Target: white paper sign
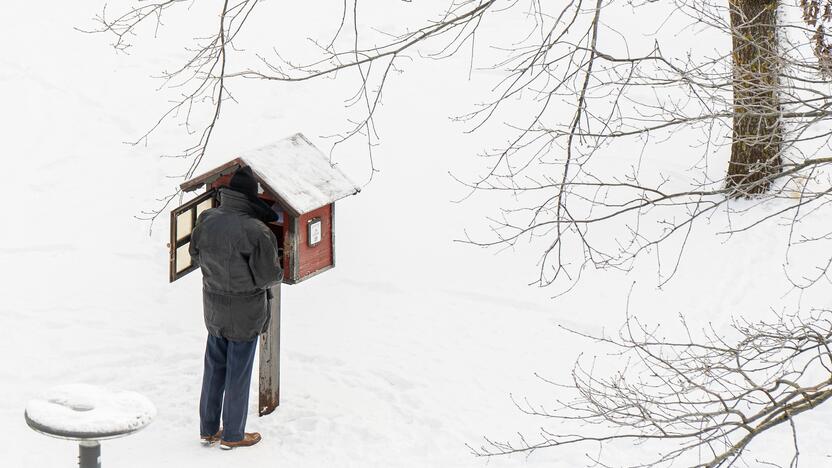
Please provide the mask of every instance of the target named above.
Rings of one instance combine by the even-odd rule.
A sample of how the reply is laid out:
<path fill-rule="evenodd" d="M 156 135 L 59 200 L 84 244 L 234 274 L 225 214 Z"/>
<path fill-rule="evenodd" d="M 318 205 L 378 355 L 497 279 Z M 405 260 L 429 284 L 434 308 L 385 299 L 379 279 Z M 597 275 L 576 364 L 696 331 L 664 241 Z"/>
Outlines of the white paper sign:
<path fill-rule="evenodd" d="M 310 222 L 309 227 L 309 244 L 314 245 L 318 244 L 321 240 L 322 234 L 322 224 L 320 219 Z"/>

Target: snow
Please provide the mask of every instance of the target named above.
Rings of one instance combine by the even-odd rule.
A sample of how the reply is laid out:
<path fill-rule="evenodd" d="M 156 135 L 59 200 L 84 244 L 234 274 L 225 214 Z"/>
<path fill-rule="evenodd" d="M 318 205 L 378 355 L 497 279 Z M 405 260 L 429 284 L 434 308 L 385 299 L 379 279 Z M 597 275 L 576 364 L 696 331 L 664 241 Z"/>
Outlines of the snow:
<path fill-rule="evenodd" d="M 46 392 L 39 398 L 30 400 L 26 407 L 26 415 L 31 425 L 44 433 L 69 438 L 98 440 L 115 436 L 125 435 L 139 430 L 150 424 L 156 414 L 156 409 L 152 402 L 145 397 L 135 392 L 123 391 L 112 391 L 102 387 L 86 384 L 69 384 L 53 388 Z"/>
<path fill-rule="evenodd" d="M 215 2 L 195 2 L 187 12 L 194 17 L 169 16 L 155 41 L 150 34 L 127 55 L 113 54 L 104 38 L 74 31 L 102 8 L 101 0 L 70 2 L 8 2 L 3 15 L 27 21 L 8 21 L 0 64 L 0 122 L 4 177 L 0 178 L 3 218 L 0 233 L 0 432 L 6 439 L 0 464 L 13 468 L 64 466 L 77 454 L 77 446 L 34 433 L 25 423 L 23 410 L 43 389 L 69 382 L 132 390 L 148 397 L 159 409 L 153 424 L 135 435 L 106 444 L 106 458 L 121 468 L 325 467 L 446 468 L 575 468 L 593 465 L 598 446 L 573 447 L 484 460 L 471 455 L 466 444 L 478 445 L 483 439 L 516 440 L 518 431 L 533 439 L 539 428 L 581 430 L 520 414 L 509 396 L 549 405 L 571 396 L 534 375 L 565 383 L 579 354 L 616 369 L 620 363 L 557 325 L 584 331 L 618 330 L 629 294 L 629 309 L 647 324 L 669 323 L 683 313 L 692 329 L 723 326 L 734 313 L 761 318 L 796 302 L 829 306 L 828 289 L 807 290 L 795 298 L 782 274 L 787 226 L 775 224 L 722 239 L 725 221 L 719 216 L 695 226 L 676 277 L 658 291 L 654 259 L 649 259 L 629 273 L 585 271 L 578 288 L 554 301 L 551 292 L 526 286 L 536 277 L 537 251 L 525 244 L 498 254 L 455 243 L 468 228 L 474 236 L 505 200 L 480 195 L 460 204 L 450 203 L 466 194 L 446 173 L 471 177 L 483 169 L 476 153 L 496 143 L 482 134 L 466 135 L 446 117 L 470 110 L 496 78 L 474 67 L 472 82 L 447 83 L 468 76 L 469 63 L 425 60 L 391 82 L 376 118 L 383 144 L 374 148 L 378 172 L 360 194 L 339 202 L 335 221 L 338 250 L 337 267 L 303 284 L 283 287 L 281 405 L 271 416 L 256 417 L 256 386 L 252 386 L 248 430 L 261 432 L 264 440 L 254 448 L 225 452 L 199 444 L 198 405 L 206 334 L 201 313 L 201 276 L 196 272 L 171 285 L 167 280 L 167 212 L 153 225 L 134 219 L 182 181 L 167 177 L 186 172 L 184 161 L 158 157 L 187 145 L 182 127 L 164 127 L 144 145 L 124 145 L 154 123 L 169 97 L 154 93 L 159 83 L 150 77 L 177 66 L 185 55 L 175 43 L 201 34 L 190 25 L 215 23 Z M 288 87 L 243 80 L 228 83 L 237 103 L 227 100 L 202 169 L 221 165 L 243 147 L 257 147 L 300 129 L 323 149 L 326 136 L 344 130 L 343 91 L 330 80 Z M 801 467 L 830 466 L 829 403 L 798 418 Z M 272 34 L 303 38 L 309 29 L 292 14 L 275 14 L 287 2 L 264 2 L 251 25 L 261 24 L 267 33 L 251 38 L 271 41 Z M 788 465 L 793 443 L 786 427 L 750 445 L 752 460 L 770 455 Z M 366 179 L 368 162 L 360 145 L 335 154 L 340 170 L 358 182 Z M 688 143 L 676 137 L 644 154 L 644 164 L 657 164 L 682 174 L 691 161 L 669 161 L 670 149 Z M 605 447 L 609 459 L 624 464 L 638 459 L 640 446 Z M 822 244 L 807 244 L 800 265 L 829 258 Z M 822 211 L 804 222 L 826 233 L 829 213 Z M 436 79 L 449 65 L 458 67 L 454 78 Z M 290 7 L 322 9 L 318 2 L 296 2 Z M 615 149 L 624 156 L 630 148 L 620 144 Z M 774 213 L 777 206 L 759 208 Z"/>
<path fill-rule="evenodd" d="M 330 163 L 327 157 L 301 134 L 297 134 L 254 150 L 243 152 L 240 157 L 266 185 L 298 214 L 304 214 L 361 191 L 341 170 Z"/>

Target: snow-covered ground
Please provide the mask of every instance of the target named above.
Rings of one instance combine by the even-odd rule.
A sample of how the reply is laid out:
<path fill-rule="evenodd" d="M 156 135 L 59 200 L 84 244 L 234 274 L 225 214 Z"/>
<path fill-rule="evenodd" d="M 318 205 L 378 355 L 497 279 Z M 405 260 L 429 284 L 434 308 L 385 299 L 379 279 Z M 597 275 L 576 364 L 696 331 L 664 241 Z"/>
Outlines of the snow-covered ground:
<path fill-rule="evenodd" d="M 560 395 L 533 373 L 564 381 L 578 353 L 594 354 L 590 344 L 558 329 L 558 323 L 586 331 L 620 326 L 628 290 L 633 287 L 630 309 L 648 322 L 673 321 L 682 312 L 690 322 L 724 324 L 731 314 L 760 314 L 793 301 L 782 273 L 785 228 L 758 229 L 725 241 L 716 237 L 720 221 L 698 227 L 677 277 L 658 291 L 654 265 L 642 265 L 628 275 L 588 272 L 576 290 L 554 301 L 550 291 L 525 286 L 535 278 L 536 250 L 522 247 L 499 254 L 454 243 L 467 228 L 483 232 L 483 216 L 494 213 L 493 199 L 475 197 L 460 205 L 449 202 L 465 192 L 446 173 L 475 174 L 482 164 L 471 157 L 484 145 L 446 117 L 467 110 L 477 86 L 436 79 L 441 64 L 425 61 L 390 86 L 381 121 L 382 145 L 376 150 L 380 172 L 361 194 L 340 202 L 336 219 L 338 267 L 308 282 L 283 288 L 281 406 L 275 414 L 257 419 L 253 399 L 249 429 L 262 432 L 264 441 L 252 449 L 224 452 L 199 445 L 197 408 L 205 337 L 198 272 L 170 286 L 167 281 L 167 219 L 163 216 L 152 232 L 133 216 L 157 206 L 154 199 L 167 193 L 180 166 L 158 154 L 187 145 L 179 128 L 164 128 L 143 147 L 122 143 L 141 135 L 163 107 L 150 76 L 181 58 L 176 36 L 189 37 L 189 31 L 163 30 L 154 44 L 129 56 L 112 54 L 105 37 L 76 32 L 101 6 L 98 0 L 50 3 L 12 2 L 4 7 L 6 41 L 0 47 L 0 148 L 2 152 L 0 257 L 0 432 L 3 436 L 0 467 L 70 467 L 77 448 L 71 443 L 46 438 L 26 428 L 22 414 L 27 401 L 49 386 L 79 382 L 137 391 L 149 397 L 159 409 L 155 423 L 135 436 L 103 444 L 105 467 L 160 467 L 368 467 L 587 466 L 586 447 L 493 459 L 473 458 L 465 444 L 478 444 L 484 436 L 507 440 L 520 431 L 532 434 L 546 422 L 524 416 L 512 405 L 510 394 L 548 403 Z M 319 137 L 340 129 L 342 96 L 330 84 L 283 87 L 260 83 L 232 84 L 239 103 L 226 105 L 205 168 L 225 161 L 233 151 L 249 149 L 300 131 L 324 148 L 327 142 Z M 803 467 L 832 466 L 824 425 L 832 411 L 822 407 L 797 422 L 811 436 L 801 439 Z M 366 181 L 366 156 L 337 154 L 341 166 L 359 182 Z M 792 442 L 772 435 L 751 446 L 752 453 L 787 453 Z M 616 459 L 625 461 L 637 455 L 639 448 L 623 449 Z"/>

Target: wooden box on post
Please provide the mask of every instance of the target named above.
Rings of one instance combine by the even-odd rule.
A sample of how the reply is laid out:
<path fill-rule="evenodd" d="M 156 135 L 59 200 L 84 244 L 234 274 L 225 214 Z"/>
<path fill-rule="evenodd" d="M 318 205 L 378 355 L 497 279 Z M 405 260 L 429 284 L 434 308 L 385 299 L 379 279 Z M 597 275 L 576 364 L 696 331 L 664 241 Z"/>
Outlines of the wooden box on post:
<path fill-rule="evenodd" d="M 360 191 L 359 187 L 349 180 L 344 173 L 330 163 L 327 157 L 303 135 L 299 133 L 264 147 L 242 153 L 217 167 L 180 185 L 183 192 L 191 192 L 204 188 L 205 192 L 190 201 L 171 211 L 170 238 L 170 281 L 174 282 L 197 268 L 188 255 L 190 236 L 200 214 L 207 209 L 219 207 L 222 197 L 221 192 L 229 183 L 232 175 L 239 167 L 250 166 L 259 184 L 259 197 L 280 214 L 277 222 L 267 224 L 277 238 L 279 252 L 284 272 L 283 284 L 297 284 L 333 268 L 335 264 L 334 227 L 335 202 Z M 271 305 L 272 322 L 267 333 L 261 337 L 260 380 L 260 415 L 269 414 L 279 403 L 279 352 L 280 290 L 279 286 L 273 291 L 274 299 Z"/>

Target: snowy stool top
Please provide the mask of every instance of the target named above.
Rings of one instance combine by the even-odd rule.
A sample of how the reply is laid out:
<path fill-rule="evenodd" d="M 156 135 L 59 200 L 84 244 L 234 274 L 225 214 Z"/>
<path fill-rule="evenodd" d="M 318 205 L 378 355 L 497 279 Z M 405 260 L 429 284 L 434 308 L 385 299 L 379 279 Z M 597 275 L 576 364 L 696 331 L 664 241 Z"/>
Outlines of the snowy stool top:
<path fill-rule="evenodd" d="M 156 415 L 156 408 L 146 397 L 134 392 L 115 392 L 101 387 L 84 384 L 73 384 L 56 387 L 44 393 L 42 397 L 28 402 L 25 413 L 26 422 L 34 430 L 53 437 L 80 441 L 110 439 L 125 436 L 141 429 L 148 425 Z"/>

